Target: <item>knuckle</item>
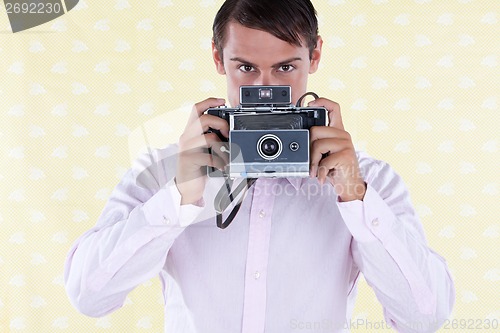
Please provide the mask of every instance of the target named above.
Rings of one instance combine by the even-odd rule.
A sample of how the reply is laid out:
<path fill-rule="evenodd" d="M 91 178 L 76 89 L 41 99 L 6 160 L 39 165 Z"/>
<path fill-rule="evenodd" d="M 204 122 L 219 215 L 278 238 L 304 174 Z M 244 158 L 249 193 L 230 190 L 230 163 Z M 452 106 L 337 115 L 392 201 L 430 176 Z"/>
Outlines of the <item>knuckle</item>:
<path fill-rule="evenodd" d="M 199 102 L 199 103 L 194 104 L 192 108 L 192 113 L 198 114 L 200 109 L 204 108 L 203 107 L 203 102 Z"/>
<path fill-rule="evenodd" d="M 201 114 L 198 118 L 199 121 L 202 127 L 203 126 L 208 122 L 207 116 L 208 117 L 210 116 L 206 114 Z"/>
<path fill-rule="evenodd" d="M 349 164 L 352 164 L 356 160 L 355 157 L 354 151 L 350 148 L 347 148 L 341 151 L 341 156 L 344 160 L 349 162 Z"/>
<path fill-rule="evenodd" d="M 318 172 L 322 174 L 327 174 L 330 170 L 329 166 L 325 163 L 327 162 L 324 162 L 320 163 L 320 164 L 318 168 Z"/>
<path fill-rule="evenodd" d="M 193 111 L 205 111 L 208 107 L 208 106 L 213 99 L 214 98 L 208 98 L 204 100 L 194 104 L 193 109 Z"/>

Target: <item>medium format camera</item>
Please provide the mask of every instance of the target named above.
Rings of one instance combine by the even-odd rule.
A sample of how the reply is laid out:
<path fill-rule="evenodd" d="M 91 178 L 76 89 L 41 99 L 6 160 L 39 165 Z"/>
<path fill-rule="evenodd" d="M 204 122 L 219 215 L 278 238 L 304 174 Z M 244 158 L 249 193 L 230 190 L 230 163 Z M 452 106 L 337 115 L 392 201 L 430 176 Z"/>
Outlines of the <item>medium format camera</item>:
<path fill-rule="evenodd" d="M 208 166 L 208 175 L 212 177 L 222 176 L 250 178 L 269 177 L 307 177 L 309 173 L 309 151 L 310 147 L 309 130 L 312 126 L 327 126 L 327 109 L 320 107 L 301 107 L 300 103 L 305 95 L 301 97 L 296 105 L 291 104 L 291 86 L 240 86 L 240 105 L 235 108 L 221 107 L 209 108 L 206 113 L 225 119 L 229 125 L 229 141 L 220 148 L 223 153 L 229 151 L 229 164 L 224 172 Z"/>

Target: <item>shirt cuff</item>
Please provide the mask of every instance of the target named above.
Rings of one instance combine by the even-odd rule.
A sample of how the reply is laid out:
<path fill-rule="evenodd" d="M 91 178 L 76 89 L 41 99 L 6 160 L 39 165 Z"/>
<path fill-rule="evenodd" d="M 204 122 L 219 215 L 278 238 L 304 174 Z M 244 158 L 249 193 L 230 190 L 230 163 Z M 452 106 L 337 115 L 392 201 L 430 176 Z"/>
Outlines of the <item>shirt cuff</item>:
<path fill-rule="evenodd" d="M 350 231 L 356 241 L 363 242 L 371 242 L 377 239 L 384 243 L 391 238 L 393 226 L 397 218 L 385 202 L 374 188 L 367 184 L 367 189 L 363 201 L 359 200 L 355 200 L 346 202 L 337 202 L 340 213 L 347 227 Z"/>
<path fill-rule="evenodd" d="M 192 204 L 186 205 L 181 205 L 181 195 L 178 190 L 174 178 L 166 184 L 152 197 L 143 205 L 143 211 L 146 219 L 150 225 L 161 225 L 186 227 L 195 222 L 196 219 L 204 209 L 204 202 L 202 198 L 196 205 Z"/>
<path fill-rule="evenodd" d="M 385 202 L 373 188 L 367 185 L 367 190 L 363 201 L 358 200 L 347 202 L 339 202 L 337 203 L 344 222 L 356 241 L 361 243 L 379 241 L 393 259 L 400 269 L 410 286 L 411 291 L 420 311 L 426 314 L 433 314 L 436 308 L 436 301 L 435 296 L 427 286 L 424 278 L 422 274 L 418 269 L 406 246 L 394 235 L 393 228 L 397 220 L 396 216 Z"/>

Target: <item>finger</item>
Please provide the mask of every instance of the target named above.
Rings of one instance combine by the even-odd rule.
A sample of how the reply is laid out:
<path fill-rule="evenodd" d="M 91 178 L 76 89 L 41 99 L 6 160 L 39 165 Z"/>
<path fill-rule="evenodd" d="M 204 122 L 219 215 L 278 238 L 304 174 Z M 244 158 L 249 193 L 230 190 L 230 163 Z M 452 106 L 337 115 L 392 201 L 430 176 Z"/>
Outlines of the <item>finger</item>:
<path fill-rule="evenodd" d="M 203 115 L 186 126 L 184 133 L 182 135 L 184 140 L 190 139 L 194 137 L 199 136 L 206 132 L 210 129 L 218 130 L 221 134 L 227 138 L 229 135 L 229 126 L 226 120 L 213 115 L 203 114 Z"/>
<path fill-rule="evenodd" d="M 350 147 L 350 143 L 346 140 L 341 139 L 337 138 L 328 138 L 314 141 L 311 145 L 310 160 L 310 177 L 319 177 L 319 174 L 321 163 L 324 159 Z M 326 158 L 325 155 L 329 155 Z"/>
<path fill-rule="evenodd" d="M 204 152 L 199 152 L 191 151 L 187 153 L 185 151 L 181 164 L 178 166 L 184 170 L 198 170 L 198 172 L 187 172 L 183 175 L 178 173 L 177 179 L 181 182 L 188 181 L 199 177 L 199 172 L 204 172 L 206 167 L 212 167 L 222 171 L 225 169 L 226 164 L 223 159 L 218 156 L 214 155 Z"/>
<path fill-rule="evenodd" d="M 207 152 L 210 147 L 210 154 L 214 154 L 224 161 L 224 165 L 227 165 L 229 162 L 229 152 L 228 143 L 220 141 L 219 137 L 214 133 L 209 133 L 189 139 L 189 140 L 184 142 L 180 149 L 184 154 L 184 155 L 203 152 Z"/>
<path fill-rule="evenodd" d="M 207 132 L 209 129 L 218 130 L 227 138 L 229 137 L 229 126 L 228 122 L 224 119 L 213 115 L 205 114 L 200 117 L 200 121 L 202 128 L 203 133 Z"/>
<path fill-rule="evenodd" d="M 319 183 L 323 184 L 328 177 L 333 178 L 338 171 L 342 169 L 342 164 L 345 160 L 346 155 L 349 153 L 348 149 L 344 149 L 333 153 L 322 159 L 319 163 L 317 171 L 317 176 Z"/>
<path fill-rule="evenodd" d="M 217 134 L 212 132 L 213 133 L 207 133 L 202 135 L 198 135 L 191 138 L 187 138 L 180 143 L 180 150 L 185 151 L 195 149 L 206 148 L 210 148 L 216 144 L 221 142 Z"/>
<path fill-rule="evenodd" d="M 344 130 L 343 122 L 342 122 L 340 106 L 338 103 L 332 101 L 325 98 L 319 98 L 308 103 L 308 106 L 313 107 L 323 107 L 328 110 L 329 126 Z"/>
<path fill-rule="evenodd" d="M 227 164 L 223 159 L 216 155 L 208 153 L 199 153 L 193 155 L 191 161 L 193 164 L 202 167 L 206 166 L 213 167 L 222 171 L 223 171 L 225 167 Z"/>
<path fill-rule="evenodd" d="M 320 183 L 323 184 L 329 174 L 333 172 L 338 166 L 338 153 L 334 153 L 322 159 L 319 163 L 318 168 L 317 177 Z"/>
<path fill-rule="evenodd" d="M 208 98 L 204 100 L 195 104 L 192 109 L 188 122 L 188 126 L 190 124 L 200 117 L 208 108 L 217 107 L 221 106 L 225 104 L 225 100 L 221 98 Z"/>
<path fill-rule="evenodd" d="M 333 181 L 332 184 L 345 186 L 355 184 L 357 179 L 363 179 L 359 172 L 356 159 L 353 160 L 352 150 L 346 148 L 328 156 L 321 160 L 318 167 L 318 180 L 322 183 L 324 183 L 328 176 Z M 343 182 L 339 180 L 343 178 Z"/>
<path fill-rule="evenodd" d="M 310 128 L 310 139 L 311 143 L 317 140 L 319 140 L 329 138 L 337 138 L 351 141 L 351 137 L 349 133 L 341 129 L 335 128 L 336 127 L 318 126 L 314 126 Z"/>

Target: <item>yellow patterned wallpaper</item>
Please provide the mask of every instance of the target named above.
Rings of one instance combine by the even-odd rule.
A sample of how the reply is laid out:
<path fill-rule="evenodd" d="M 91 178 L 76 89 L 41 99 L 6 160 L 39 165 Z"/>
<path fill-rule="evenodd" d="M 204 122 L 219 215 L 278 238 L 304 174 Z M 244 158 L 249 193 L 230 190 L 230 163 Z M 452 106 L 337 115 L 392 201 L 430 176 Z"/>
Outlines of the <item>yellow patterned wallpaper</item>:
<path fill-rule="evenodd" d="M 225 97 L 225 78 L 216 74 L 210 54 L 211 22 L 221 0 L 101 1 L 82 1 L 69 13 L 37 27 L 12 34 L 4 7 L 0 7 L 0 332 L 162 332 L 163 310 L 159 280 L 153 279 L 131 292 L 123 309 L 103 318 L 88 318 L 76 312 L 69 303 L 63 287 L 63 261 L 72 242 L 94 224 L 108 196 L 145 141 L 156 147 L 175 141 L 184 126 L 190 105 L 211 96 Z M 499 131 L 499 2 L 495 0 L 358 0 L 315 0 L 325 45 L 321 67 L 310 79 L 310 90 L 341 103 L 346 130 L 350 131 L 358 148 L 389 162 L 402 175 L 411 190 L 413 201 L 424 225 L 430 246 L 446 258 L 455 278 L 457 297 L 453 316 L 439 332 L 499 332 L 492 327 L 500 321 L 500 236 L 498 135 Z M 353 332 L 392 332 L 383 323 L 382 312 L 371 289 L 362 281 L 351 327 Z"/>

